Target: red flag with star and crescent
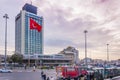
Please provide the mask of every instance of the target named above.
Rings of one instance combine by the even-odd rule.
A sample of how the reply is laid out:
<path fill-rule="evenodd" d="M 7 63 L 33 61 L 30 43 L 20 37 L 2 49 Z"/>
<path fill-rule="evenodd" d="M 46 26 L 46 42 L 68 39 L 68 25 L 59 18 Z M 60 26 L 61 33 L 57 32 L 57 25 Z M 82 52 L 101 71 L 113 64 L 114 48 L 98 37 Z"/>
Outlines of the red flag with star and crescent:
<path fill-rule="evenodd" d="M 41 32 L 42 28 L 42 26 L 36 22 L 36 21 L 31 18 L 30 19 L 30 29 L 35 29 L 39 32 Z"/>

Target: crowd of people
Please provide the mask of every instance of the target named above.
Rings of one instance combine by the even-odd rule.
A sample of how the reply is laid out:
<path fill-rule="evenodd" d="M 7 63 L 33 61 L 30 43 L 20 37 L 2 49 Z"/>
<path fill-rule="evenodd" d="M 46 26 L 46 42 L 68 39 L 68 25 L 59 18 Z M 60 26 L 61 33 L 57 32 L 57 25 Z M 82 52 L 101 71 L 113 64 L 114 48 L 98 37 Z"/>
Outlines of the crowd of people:
<path fill-rule="evenodd" d="M 84 80 L 96 80 L 97 79 L 97 80 L 105 80 L 103 79 L 102 75 L 98 74 L 98 73 L 90 73 L 90 74 L 88 74 L 86 76 L 84 76 Z M 45 74 L 43 71 L 41 71 L 41 78 L 42 78 L 42 80 L 57 80 L 53 76 L 51 76 L 50 77 Z M 80 78 L 74 78 L 74 80 L 83 80 L 81 76 Z M 71 80 L 71 78 L 68 78 L 67 80 Z M 64 80 L 63 78 L 62 80 Z M 96 77 L 96 79 L 95 78 Z M 60 79 L 61 80 L 61 79 Z M 65 80 L 66 80 L 66 79 Z"/>
<path fill-rule="evenodd" d="M 42 70 L 41 72 L 41 76 L 42 80 L 55 80 L 55 79 L 52 75 L 51 77 L 47 76 L 46 75 Z"/>

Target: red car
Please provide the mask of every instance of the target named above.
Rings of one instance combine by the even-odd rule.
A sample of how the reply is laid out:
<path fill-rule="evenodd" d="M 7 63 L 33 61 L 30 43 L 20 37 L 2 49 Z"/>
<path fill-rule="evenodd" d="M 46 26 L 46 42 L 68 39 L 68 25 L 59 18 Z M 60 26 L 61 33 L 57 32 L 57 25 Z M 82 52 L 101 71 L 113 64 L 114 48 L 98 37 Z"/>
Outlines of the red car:
<path fill-rule="evenodd" d="M 56 69 L 57 75 L 60 75 L 57 77 L 66 79 L 71 78 L 69 79 L 80 78 L 78 77 L 83 76 L 87 74 L 87 71 L 85 70 L 83 70 L 79 67 L 75 66 L 73 67 L 69 66 L 65 67 L 66 66 L 62 67 L 64 66 L 60 67 L 57 67 Z"/>

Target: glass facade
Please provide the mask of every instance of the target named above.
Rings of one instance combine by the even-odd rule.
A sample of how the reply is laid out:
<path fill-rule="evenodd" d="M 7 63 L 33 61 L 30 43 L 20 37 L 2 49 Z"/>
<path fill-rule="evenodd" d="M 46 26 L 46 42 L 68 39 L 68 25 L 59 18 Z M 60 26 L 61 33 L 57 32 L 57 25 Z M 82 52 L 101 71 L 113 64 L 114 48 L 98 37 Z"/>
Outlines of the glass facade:
<path fill-rule="evenodd" d="M 27 3 L 23 6 L 22 10 L 24 10 L 28 12 L 30 12 L 36 14 L 37 14 L 37 7 Z"/>
<path fill-rule="evenodd" d="M 25 11 L 21 11 L 20 14 L 19 18 L 17 15 L 16 20 L 16 25 L 15 29 L 16 27 L 15 31 L 16 29 L 15 34 L 15 51 L 18 52 L 19 52 L 26 55 L 29 54 L 31 55 L 36 54 L 43 54 L 43 34 L 42 34 L 43 32 L 43 18 L 38 16 L 35 14 Z M 40 32 L 39 32 L 35 29 L 30 29 L 30 18 L 31 18 L 36 21 L 36 22 L 42 26 L 42 31 Z M 22 50 L 23 49 L 25 50 Z"/>
<path fill-rule="evenodd" d="M 29 54 L 42 54 L 42 32 L 43 31 L 39 32 L 36 30 L 32 30 L 34 29 L 30 30 L 30 26 L 29 28 L 30 24 L 30 21 L 29 23 L 30 18 L 34 19 L 38 24 L 42 25 L 43 21 L 43 18 L 31 13 L 27 12 L 26 11 L 25 18 L 25 54 L 31 53 Z"/>
<path fill-rule="evenodd" d="M 16 17 L 15 24 L 16 28 L 15 26 L 15 52 L 17 53 L 21 53 L 21 14 L 18 14 Z"/>

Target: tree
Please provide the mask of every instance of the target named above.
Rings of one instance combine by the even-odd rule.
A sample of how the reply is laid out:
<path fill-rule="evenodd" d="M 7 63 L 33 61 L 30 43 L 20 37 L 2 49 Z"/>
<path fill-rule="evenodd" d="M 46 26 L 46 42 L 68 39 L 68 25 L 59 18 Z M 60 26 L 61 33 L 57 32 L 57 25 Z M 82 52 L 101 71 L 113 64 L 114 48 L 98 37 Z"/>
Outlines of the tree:
<path fill-rule="evenodd" d="M 8 63 L 12 63 L 12 61 L 11 57 L 7 56 L 7 61 Z"/>
<path fill-rule="evenodd" d="M 14 63 L 22 63 L 23 59 L 23 55 L 22 54 L 18 54 L 16 53 L 12 55 L 11 58 Z"/>

